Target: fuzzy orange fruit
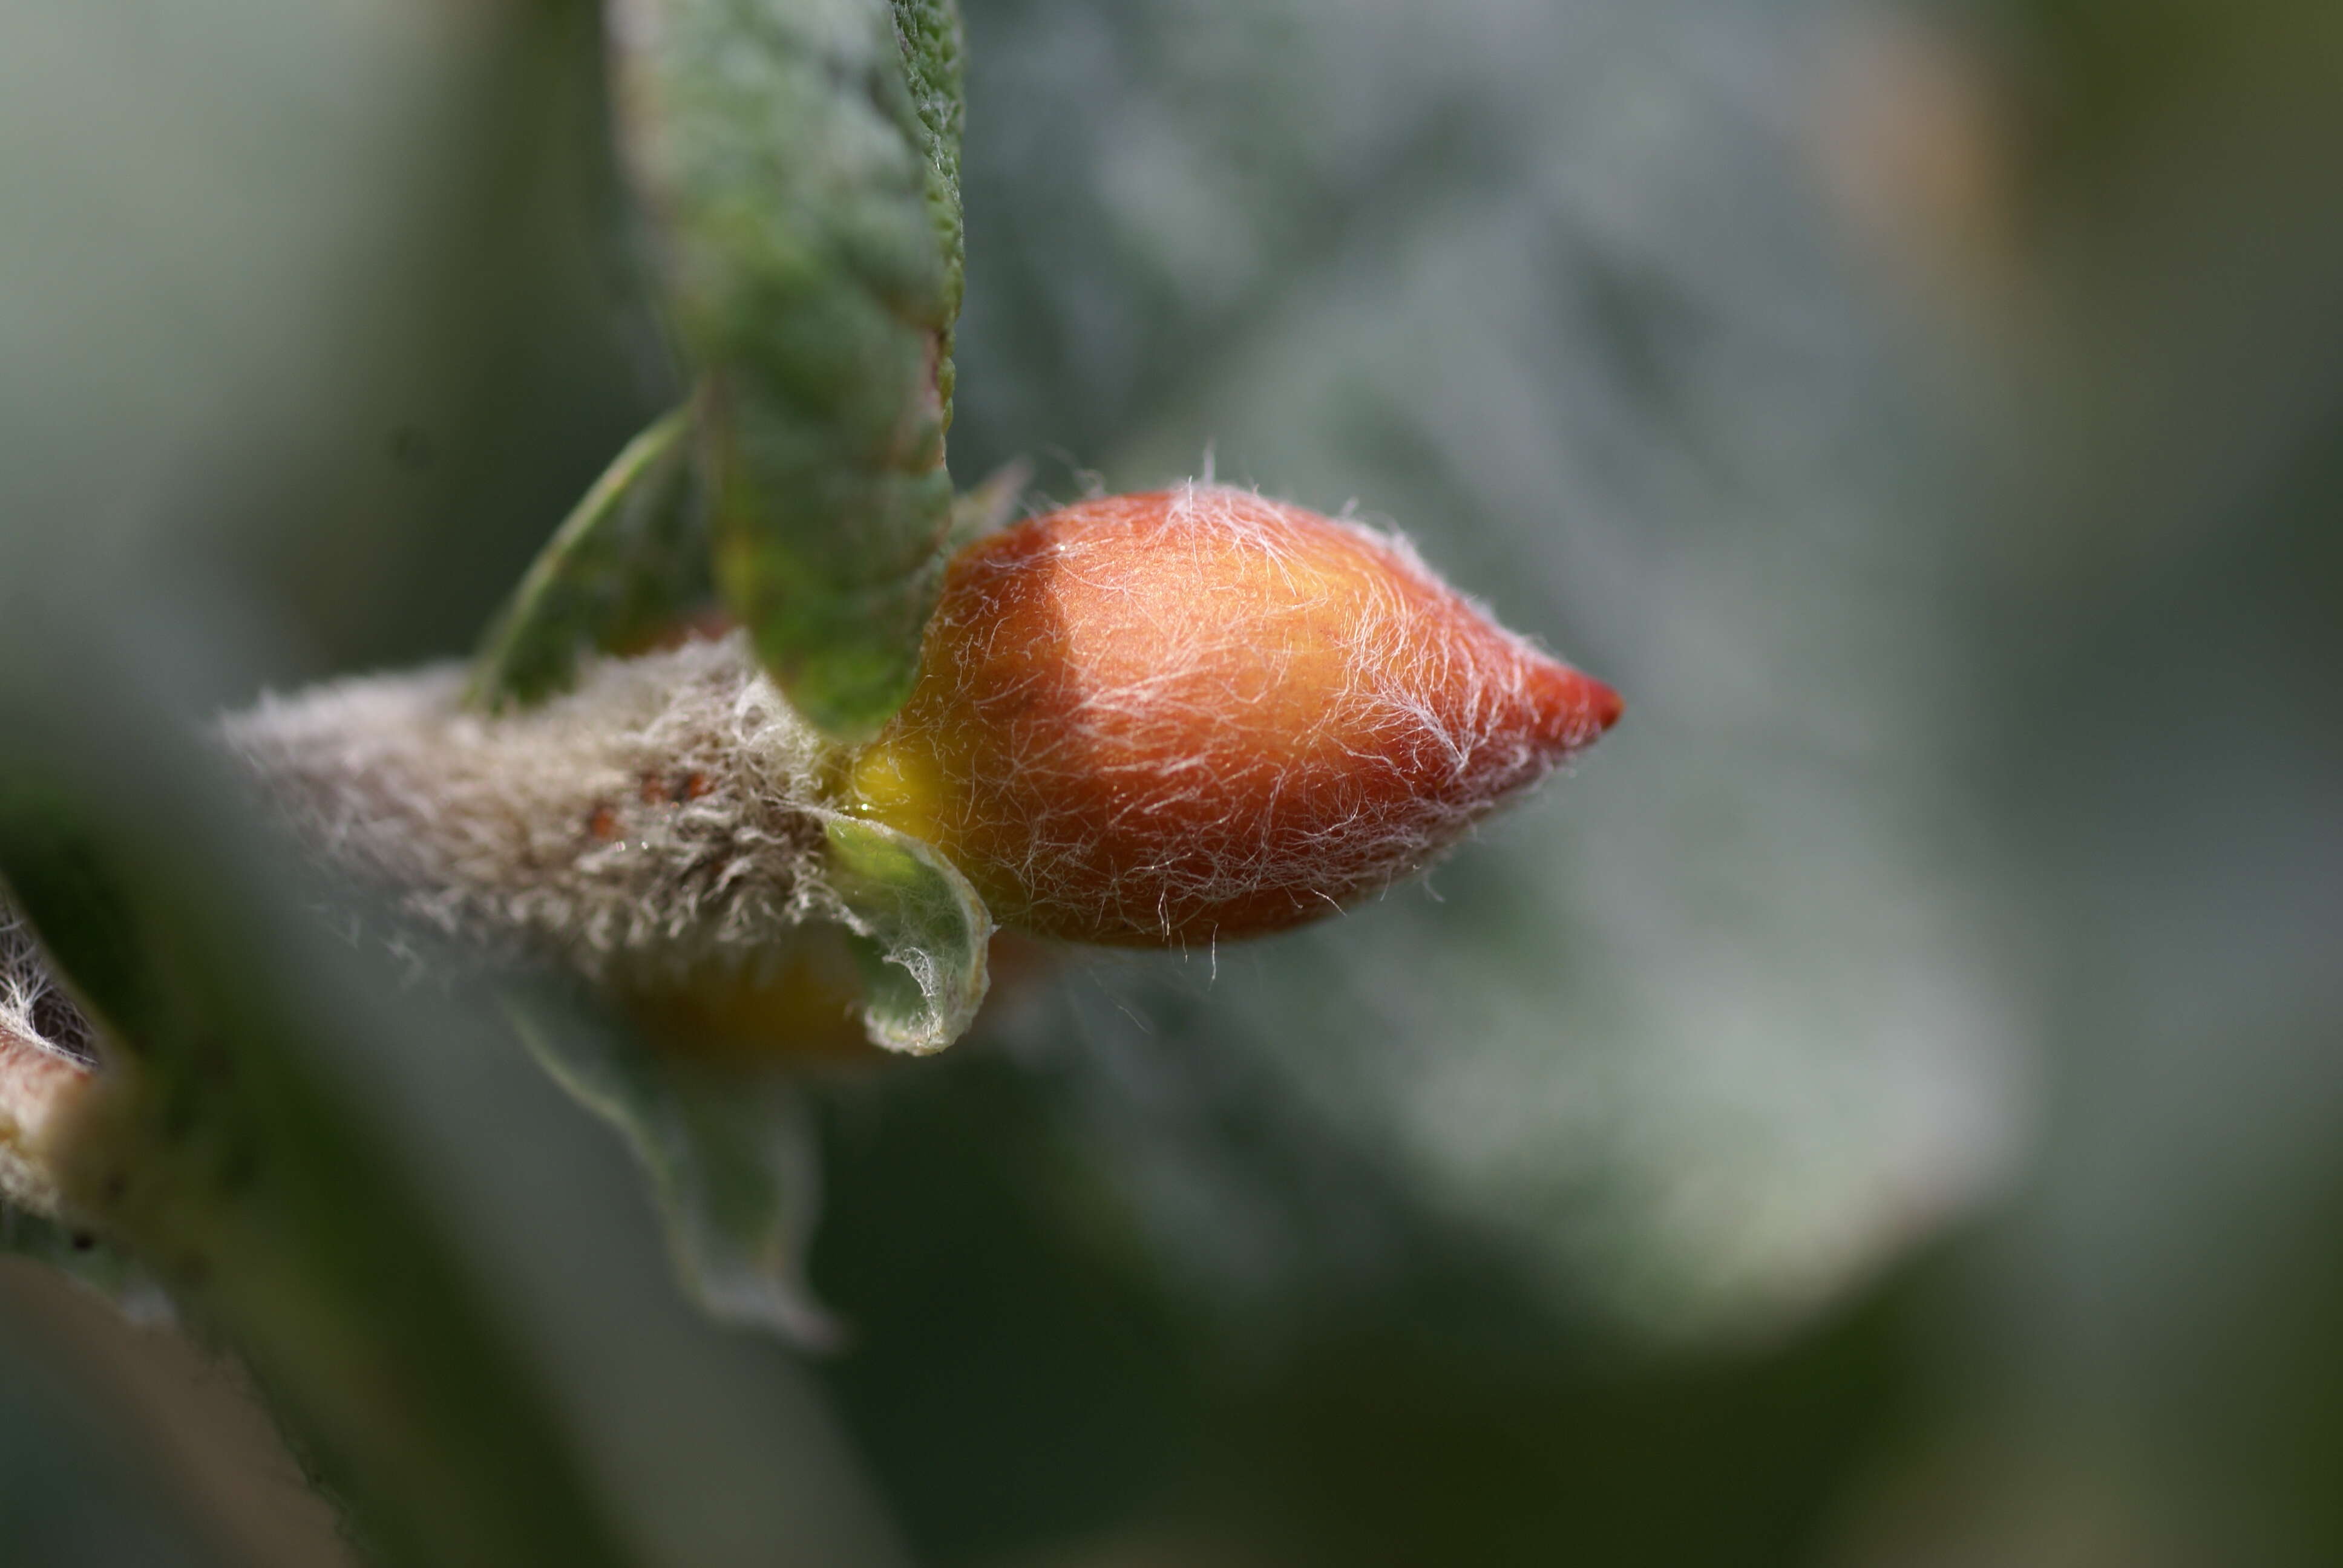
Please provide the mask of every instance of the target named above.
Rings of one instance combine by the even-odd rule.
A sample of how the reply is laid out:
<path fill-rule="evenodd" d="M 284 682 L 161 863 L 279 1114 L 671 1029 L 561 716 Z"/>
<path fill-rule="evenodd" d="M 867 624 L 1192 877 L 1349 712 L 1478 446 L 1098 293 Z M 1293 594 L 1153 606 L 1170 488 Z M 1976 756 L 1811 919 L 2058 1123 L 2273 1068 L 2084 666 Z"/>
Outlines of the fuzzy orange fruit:
<path fill-rule="evenodd" d="M 1197 485 L 1084 502 L 981 538 L 954 561 L 907 707 L 854 764 L 850 788 L 860 810 L 940 847 L 975 883 L 1002 923 L 1064 940 L 1120 944 L 1181 944 L 1274 931 L 1325 913 L 1422 867 L 1481 817 L 1604 732 L 1621 711 L 1614 691 L 1506 631 L 1434 577 L 1401 541 L 1239 489 Z"/>

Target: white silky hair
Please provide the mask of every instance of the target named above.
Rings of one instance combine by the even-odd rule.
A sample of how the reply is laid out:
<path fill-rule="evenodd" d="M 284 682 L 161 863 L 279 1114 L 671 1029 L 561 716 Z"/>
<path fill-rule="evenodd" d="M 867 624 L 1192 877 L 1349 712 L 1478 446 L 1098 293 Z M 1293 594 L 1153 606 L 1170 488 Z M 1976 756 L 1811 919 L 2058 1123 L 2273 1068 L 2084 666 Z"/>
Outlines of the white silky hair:
<path fill-rule="evenodd" d="M 57 1195 L 44 1151 L 45 1134 L 65 1102 L 87 1081 L 89 1034 L 81 1014 L 59 986 L 28 925 L 5 898 L 0 898 L 0 1198 L 36 1212 L 54 1215 L 58 1210 Z"/>
<path fill-rule="evenodd" d="M 85 1060 L 87 1039 L 77 1010 L 59 987 L 28 923 L 4 898 L 0 898 L 0 1044 L 71 1060 Z"/>

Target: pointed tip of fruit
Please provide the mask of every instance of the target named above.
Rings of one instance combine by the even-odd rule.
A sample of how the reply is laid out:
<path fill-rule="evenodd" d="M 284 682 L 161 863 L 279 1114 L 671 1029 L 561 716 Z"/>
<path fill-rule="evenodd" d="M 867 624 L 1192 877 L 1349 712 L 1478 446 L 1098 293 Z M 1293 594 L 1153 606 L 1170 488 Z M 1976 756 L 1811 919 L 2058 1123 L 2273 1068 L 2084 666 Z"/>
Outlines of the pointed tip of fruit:
<path fill-rule="evenodd" d="M 1558 759 L 1592 744 L 1615 725 L 1624 711 L 1624 699 L 1612 686 L 1568 665 L 1541 656 L 1534 662 L 1529 690 L 1539 739 Z"/>
<path fill-rule="evenodd" d="M 1624 700 L 1615 689 L 1597 678 L 1581 676 L 1586 685 L 1589 713 L 1596 727 L 1596 735 L 1607 732 L 1616 724 L 1624 712 Z"/>

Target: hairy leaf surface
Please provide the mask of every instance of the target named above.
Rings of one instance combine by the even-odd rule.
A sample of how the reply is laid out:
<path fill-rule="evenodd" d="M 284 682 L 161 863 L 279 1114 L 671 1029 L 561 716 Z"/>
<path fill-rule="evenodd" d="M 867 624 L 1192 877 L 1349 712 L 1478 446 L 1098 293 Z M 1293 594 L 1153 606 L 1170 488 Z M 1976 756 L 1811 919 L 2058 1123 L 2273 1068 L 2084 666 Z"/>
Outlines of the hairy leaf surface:
<path fill-rule="evenodd" d="M 943 447 L 950 414 L 951 334 L 960 296 L 959 25 L 949 5 L 856 0 L 614 0 L 622 144 L 651 220 L 672 325 L 699 382 L 699 439 L 714 491 L 715 577 L 734 613 L 753 630 L 759 656 L 808 719 L 840 736 L 870 732 L 899 706 L 913 678 L 920 636 L 939 592 L 953 501 Z"/>

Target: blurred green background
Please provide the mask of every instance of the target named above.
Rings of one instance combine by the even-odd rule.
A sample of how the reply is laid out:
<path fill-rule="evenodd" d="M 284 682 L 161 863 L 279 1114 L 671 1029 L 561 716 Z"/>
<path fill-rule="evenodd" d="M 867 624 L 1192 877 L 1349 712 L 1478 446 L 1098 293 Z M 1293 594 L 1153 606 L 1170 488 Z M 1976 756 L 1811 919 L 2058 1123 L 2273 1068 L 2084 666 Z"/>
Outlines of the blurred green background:
<path fill-rule="evenodd" d="M 803 1472 L 776 1494 L 865 1497 L 879 1521 L 659 1558 L 1079 1568 L 1606 1563 L 2077 1567 L 2343 1562 L 2343 12 L 2308 0 L 2040 0 L 1896 7 L 1815 0 L 968 0 L 967 268 L 951 467 L 963 486 L 1022 456 L 1043 498 L 1200 472 L 1399 525 L 1456 584 L 1627 695 L 1628 719 L 1582 765 L 1418 884 L 1312 931 L 1215 952 L 1138 957 L 1005 949 L 978 1033 L 943 1056 L 814 1080 L 824 1179 L 812 1282 L 852 1334 L 834 1357 L 797 1358 L 682 1318 L 609 1141 L 580 1121 L 531 1201 L 577 1231 L 578 1277 L 635 1279 L 594 1332 L 756 1369 L 792 1415 L 753 1452 L 676 1381 L 658 1419 L 700 1477 Z M 553 525 L 624 439 L 677 395 L 608 159 L 592 7 L 376 0 L 12 0 L 0 44 L 0 605 L 64 605 L 131 675 L 90 678 L 75 643 L 15 648 L 17 682 L 144 696 L 186 719 L 327 674 L 460 655 Z M 0 1268 L 0 1563 L 326 1563 L 345 1551 L 228 1371 L 13 1261 Z"/>

